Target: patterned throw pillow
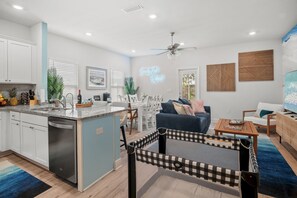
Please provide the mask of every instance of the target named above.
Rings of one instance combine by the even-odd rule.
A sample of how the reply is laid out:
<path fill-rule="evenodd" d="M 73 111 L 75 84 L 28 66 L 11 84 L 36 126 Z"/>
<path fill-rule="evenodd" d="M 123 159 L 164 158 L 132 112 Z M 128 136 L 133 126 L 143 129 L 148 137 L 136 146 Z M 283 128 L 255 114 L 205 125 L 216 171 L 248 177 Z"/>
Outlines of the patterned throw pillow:
<path fill-rule="evenodd" d="M 206 113 L 205 109 L 204 108 L 204 104 L 203 100 L 191 100 L 192 110 L 193 108 L 194 113 Z"/>
<path fill-rule="evenodd" d="M 176 103 L 178 102 L 173 102 L 172 104 L 174 105 L 174 109 L 176 110 L 178 114 L 184 115 L 188 115 L 187 114 L 182 104 Z"/>
<path fill-rule="evenodd" d="M 179 100 L 182 104 L 189 105 L 191 106 L 191 102 L 188 100 L 184 98 L 179 98 Z"/>
<path fill-rule="evenodd" d="M 193 109 L 192 110 L 191 106 L 187 105 L 183 105 L 185 111 L 187 115 L 195 116 Z"/>

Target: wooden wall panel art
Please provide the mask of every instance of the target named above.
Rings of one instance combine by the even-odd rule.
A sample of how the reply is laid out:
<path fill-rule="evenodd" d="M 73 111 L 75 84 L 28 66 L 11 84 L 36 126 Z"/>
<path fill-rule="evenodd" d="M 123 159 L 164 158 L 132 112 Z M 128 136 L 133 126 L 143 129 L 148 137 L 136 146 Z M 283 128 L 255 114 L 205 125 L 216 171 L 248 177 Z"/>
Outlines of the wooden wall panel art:
<path fill-rule="evenodd" d="M 207 91 L 235 91 L 235 63 L 226 63 L 228 64 L 223 64 L 207 65 Z"/>
<path fill-rule="evenodd" d="M 274 80 L 274 69 L 273 54 L 273 50 L 266 50 L 262 51 L 258 51 L 250 52 L 239 53 L 238 57 L 239 67 L 239 81 L 265 81 Z"/>

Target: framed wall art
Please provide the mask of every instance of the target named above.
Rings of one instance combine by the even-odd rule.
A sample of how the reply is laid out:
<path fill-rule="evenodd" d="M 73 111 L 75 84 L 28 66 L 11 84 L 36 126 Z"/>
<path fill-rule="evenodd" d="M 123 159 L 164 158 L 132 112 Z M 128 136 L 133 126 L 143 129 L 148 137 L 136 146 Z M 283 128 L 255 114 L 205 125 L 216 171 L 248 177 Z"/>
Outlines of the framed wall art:
<path fill-rule="evenodd" d="M 88 89 L 94 89 L 92 90 L 101 89 L 107 89 L 107 70 L 105 69 L 94 67 L 87 66 L 86 68 L 87 88 Z"/>

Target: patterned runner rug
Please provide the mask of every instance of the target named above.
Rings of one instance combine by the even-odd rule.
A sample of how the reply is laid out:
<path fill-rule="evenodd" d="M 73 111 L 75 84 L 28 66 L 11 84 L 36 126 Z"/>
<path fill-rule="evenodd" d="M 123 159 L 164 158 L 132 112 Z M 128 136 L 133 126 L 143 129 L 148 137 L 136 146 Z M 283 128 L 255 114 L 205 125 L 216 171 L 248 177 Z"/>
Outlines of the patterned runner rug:
<path fill-rule="evenodd" d="M 34 197 L 47 190 L 52 187 L 34 177 L 18 167 L 6 160 L 7 161 L 4 161 L 0 162 L 0 197 L 19 198 L 19 197 L 24 198 L 29 198 Z"/>

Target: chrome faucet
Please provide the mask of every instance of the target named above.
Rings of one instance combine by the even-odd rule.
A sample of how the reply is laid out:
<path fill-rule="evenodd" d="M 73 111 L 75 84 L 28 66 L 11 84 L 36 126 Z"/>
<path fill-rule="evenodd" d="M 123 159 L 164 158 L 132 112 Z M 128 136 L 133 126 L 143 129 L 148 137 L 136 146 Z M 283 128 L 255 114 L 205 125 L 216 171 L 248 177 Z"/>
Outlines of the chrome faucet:
<path fill-rule="evenodd" d="M 74 97 L 72 93 L 67 93 L 66 96 L 67 99 L 68 95 L 71 95 L 72 100 L 70 104 L 73 110 L 74 108 Z M 66 99 L 65 101 L 65 108 L 66 106 Z"/>
<path fill-rule="evenodd" d="M 57 99 L 52 99 L 49 101 L 54 102 L 56 103 L 54 104 L 60 103 L 62 106 L 64 110 L 66 107 L 66 100 L 65 96 L 62 96 L 61 100 Z"/>

